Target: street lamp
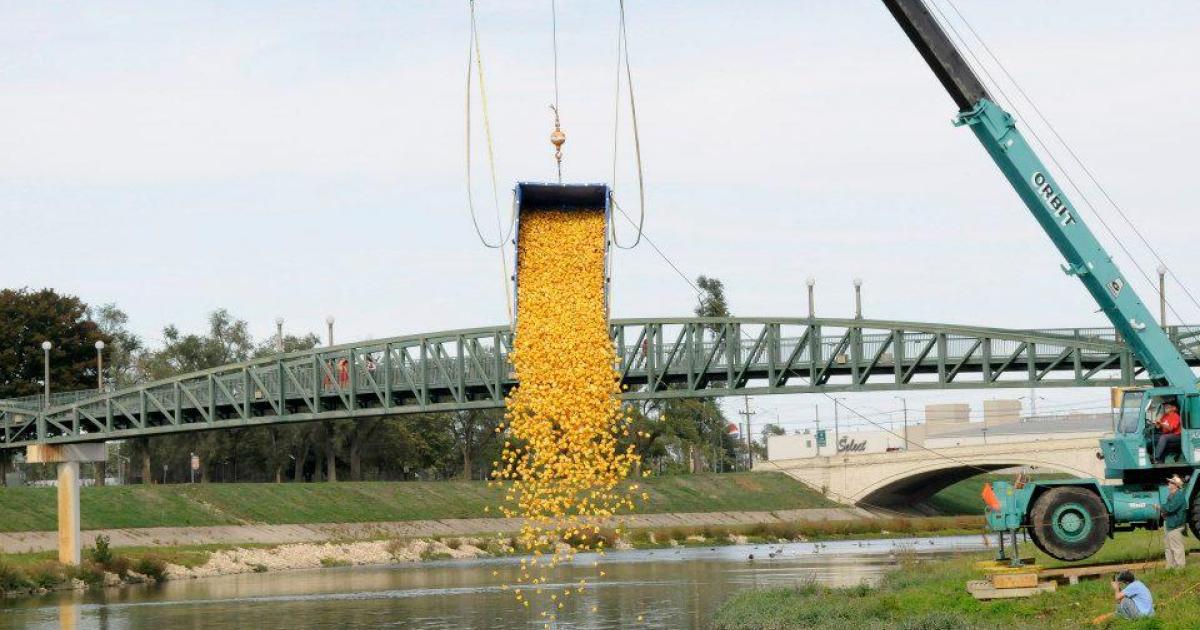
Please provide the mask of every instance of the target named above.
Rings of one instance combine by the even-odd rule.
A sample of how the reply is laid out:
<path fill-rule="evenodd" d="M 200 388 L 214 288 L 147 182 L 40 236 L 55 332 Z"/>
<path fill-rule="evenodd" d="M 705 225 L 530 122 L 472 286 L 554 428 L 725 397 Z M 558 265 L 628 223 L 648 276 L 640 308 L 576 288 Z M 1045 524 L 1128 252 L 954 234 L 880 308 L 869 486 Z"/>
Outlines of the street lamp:
<path fill-rule="evenodd" d="M 909 447 L 908 436 L 908 413 L 907 402 L 905 398 L 900 396 L 894 396 L 894 398 L 898 399 L 902 402 L 903 408 L 903 415 L 904 429 L 903 431 L 904 447 L 907 452 Z"/>
<path fill-rule="evenodd" d="M 816 281 L 813 277 L 809 276 L 806 281 L 808 302 L 808 315 L 810 319 L 815 317 L 815 310 L 814 289 Z"/>
<path fill-rule="evenodd" d="M 41 346 L 44 352 L 44 407 L 49 408 L 50 390 L 50 374 L 49 353 L 53 343 L 47 340 L 42 342 Z"/>
<path fill-rule="evenodd" d="M 332 315 L 328 315 L 326 319 L 327 329 L 327 346 L 333 346 L 334 342 L 334 334 L 333 332 L 335 319 Z"/>
<path fill-rule="evenodd" d="M 103 363 L 102 352 L 105 347 L 103 340 L 99 340 L 95 342 L 95 346 L 97 353 L 97 379 L 98 391 L 103 391 L 104 387 L 103 378 Z"/>
<path fill-rule="evenodd" d="M 283 329 L 284 319 L 278 316 L 275 320 L 277 331 L 277 348 L 280 353 L 284 352 Z"/>
<path fill-rule="evenodd" d="M 1159 281 L 1160 313 L 1160 326 L 1166 327 L 1166 319 L 1167 303 L 1165 293 L 1165 277 L 1168 270 L 1165 265 L 1159 265 L 1157 270 Z"/>
<path fill-rule="evenodd" d="M 861 319 L 862 317 L 861 290 L 863 279 L 855 277 L 853 281 L 853 285 L 855 290 L 855 319 Z"/>

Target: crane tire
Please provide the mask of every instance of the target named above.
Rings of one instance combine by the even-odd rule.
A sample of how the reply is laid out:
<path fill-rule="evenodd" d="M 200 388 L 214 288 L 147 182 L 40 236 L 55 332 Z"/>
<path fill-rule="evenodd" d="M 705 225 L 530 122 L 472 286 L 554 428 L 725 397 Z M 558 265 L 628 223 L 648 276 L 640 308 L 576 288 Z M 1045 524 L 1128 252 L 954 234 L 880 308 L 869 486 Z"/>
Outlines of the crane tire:
<path fill-rule="evenodd" d="M 1050 487 L 1036 499 L 1030 512 L 1029 532 L 1037 547 L 1058 560 L 1075 561 L 1087 558 L 1095 554 L 1103 545 L 1110 529 L 1109 514 L 1105 504 L 1096 492 L 1086 488 L 1070 486 Z"/>

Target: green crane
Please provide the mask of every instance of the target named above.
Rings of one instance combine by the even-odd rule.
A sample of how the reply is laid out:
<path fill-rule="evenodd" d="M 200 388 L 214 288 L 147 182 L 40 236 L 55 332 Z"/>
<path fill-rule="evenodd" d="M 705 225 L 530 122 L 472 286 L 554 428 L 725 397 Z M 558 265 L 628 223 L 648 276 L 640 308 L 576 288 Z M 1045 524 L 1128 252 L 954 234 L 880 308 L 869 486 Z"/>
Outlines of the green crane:
<path fill-rule="evenodd" d="M 1063 271 L 1079 279 L 1147 371 L 1154 387 L 1124 393 L 1114 437 L 1102 439 L 1097 456 L 1104 460 L 1107 484 L 1095 479 L 1081 479 L 993 484 L 987 514 L 989 528 L 1003 535 L 1025 529 L 1039 549 L 1060 560 L 1079 560 L 1095 554 L 1115 532 L 1160 526 L 1160 507 L 1167 494 L 1164 481 L 1175 473 L 1187 478 L 1183 492 L 1188 501 L 1188 524 L 1200 538 L 1200 503 L 1195 495 L 1198 475 L 1192 474 L 1200 462 L 1200 397 L 1196 378 L 1183 357 L 1080 216 L 1060 186 L 1021 133 L 1013 116 L 998 106 L 921 0 L 882 0 L 959 108 L 954 124 L 969 126 L 1064 258 Z M 1181 418 L 1180 450 L 1155 463 L 1148 457 L 1158 436 L 1156 422 L 1167 402 L 1177 405 Z"/>

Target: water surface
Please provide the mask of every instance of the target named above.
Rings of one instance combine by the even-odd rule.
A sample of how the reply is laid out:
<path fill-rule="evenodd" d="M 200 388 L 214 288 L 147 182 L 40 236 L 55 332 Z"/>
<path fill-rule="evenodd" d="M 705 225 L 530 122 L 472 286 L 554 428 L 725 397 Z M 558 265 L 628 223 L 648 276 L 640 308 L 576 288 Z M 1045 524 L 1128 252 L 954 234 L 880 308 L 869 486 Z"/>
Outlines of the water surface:
<path fill-rule="evenodd" d="M 198 629 L 395 628 L 429 630 L 479 628 L 494 630 L 543 628 L 544 619 L 522 606 L 502 585 L 514 582 L 520 567 L 517 557 L 227 576 L 83 593 L 61 593 L 0 603 L 0 628 L 151 629 L 155 630 Z M 586 577 L 591 585 L 581 594 L 568 597 L 555 627 L 564 629 L 659 628 L 704 628 L 721 602 L 739 589 L 817 582 L 835 587 L 874 583 L 896 562 L 897 554 L 914 553 L 927 557 L 984 549 L 981 536 L 954 537 L 617 551 L 600 558 L 588 553 L 557 572 L 559 590 Z"/>

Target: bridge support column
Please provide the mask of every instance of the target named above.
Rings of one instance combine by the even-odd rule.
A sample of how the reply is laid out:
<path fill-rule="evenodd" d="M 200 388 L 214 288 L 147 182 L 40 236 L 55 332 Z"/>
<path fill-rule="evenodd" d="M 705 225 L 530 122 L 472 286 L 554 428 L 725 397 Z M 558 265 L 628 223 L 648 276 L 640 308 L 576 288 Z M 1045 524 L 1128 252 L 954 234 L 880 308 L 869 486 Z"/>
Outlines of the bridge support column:
<path fill-rule="evenodd" d="M 26 463 L 53 463 L 57 465 L 57 496 L 58 558 L 60 563 L 70 565 L 79 565 L 81 561 L 80 506 L 80 484 L 79 463 L 84 462 L 106 461 L 108 454 L 104 443 L 92 444 L 66 445 L 32 445 L 26 448 Z"/>

